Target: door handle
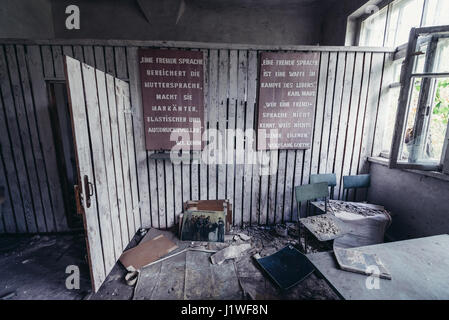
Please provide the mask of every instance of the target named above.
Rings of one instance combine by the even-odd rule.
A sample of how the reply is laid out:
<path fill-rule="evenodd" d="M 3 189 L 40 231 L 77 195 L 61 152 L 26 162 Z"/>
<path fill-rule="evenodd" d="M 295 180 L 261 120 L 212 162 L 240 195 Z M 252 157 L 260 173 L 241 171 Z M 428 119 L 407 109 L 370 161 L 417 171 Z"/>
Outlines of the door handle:
<path fill-rule="evenodd" d="M 93 189 L 94 189 L 92 184 L 89 180 L 87 175 L 84 176 L 84 181 L 85 199 L 85 204 L 88 209 L 91 205 L 91 198 L 93 195 Z"/>

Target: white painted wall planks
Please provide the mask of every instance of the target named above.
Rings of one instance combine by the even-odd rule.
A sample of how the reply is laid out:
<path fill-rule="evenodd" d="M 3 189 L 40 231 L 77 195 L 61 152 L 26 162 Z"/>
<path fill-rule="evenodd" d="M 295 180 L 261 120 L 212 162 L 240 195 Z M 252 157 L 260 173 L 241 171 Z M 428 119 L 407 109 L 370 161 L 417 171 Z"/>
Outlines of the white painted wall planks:
<path fill-rule="evenodd" d="M 118 122 L 110 121 L 111 144 L 121 146 L 111 151 L 114 159 L 126 153 L 126 157 L 105 169 L 110 178 L 112 169 L 116 178 L 117 198 L 116 206 L 109 200 L 114 216 L 119 216 L 120 224 L 111 227 L 120 229 L 121 242 L 113 242 L 115 254 L 126 245 L 138 226 L 171 227 L 182 209 L 182 202 L 192 199 L 208 199 L 227 198 L 232 201 L 236 223 L 261 224 L 295 220 L 297 212 L 293 186 L 309 182 L 310 173 L 336 172 L 338 180 L 335 197 L 341 196 L 341 176 L 348 173 L 368 172 L 366 157 L 378 152 L 379 136 L 382 132 L 382 114 L 380 101 L 385 95 L 388 84 L 382 77 L 388 74 L 390 51 L 349 48 L 320 48 L 321 62 L 314 135 L 311 150 L 267 151 L 279 160 L 279 168 L 273 176 L 259 176 L 259 165 L 219 165 L 191 164 L 173 165 L 167 160 L 154 160 L 149 158 L 152 152 L 145 151 L 139 77 L 137 66 L 137 49 L 146 43 L 107 42 L 59 43 L 8 44 L 0 46 L 1 89 L 0 138 L 2 142 L 0 176 L 7 191 L 1 232 L 14 233 L 64 231 L 69 230 L 58 174 L 49 112 L 46 80 L 64 80 L 63 54 L 73 56 L 128 83 L 131 107 L 116 99 L 116 89 L 112 78 L 106 76 L 106 92 L 109 104 L 122 112 Z M 215 137 L 217 143 L 231 147 L 226 150 L 225 157 L 233 160 L 250 159 L 250 146 L 256 142 L 230 139 L 223 135 L 225 129 L 253 129 L 257 115 L 257 85 L 260 50 L 311 50 L 304 47 L 266 48 L 225 45 L 197 46 L 192 42 L 191 48 L 202 49 L 205 59 L 205 128 L 214 128 L 223 133 L 221 141 Z M 30 148 L 28 156 L 16 141 Z M 129 208 L 133 216 L 123 215 Z M 179 47 L 189 50 L 184 42 Z M 129 184 L 131 192 L 124 193 Z M 172 42 L 169 47 L 177 48 Z"/>
<path fill-rule="evenodd" d="M 130 95 L 129 84 L 104 72 L 70 57 L 66 57 L 68 91 L 79 173 L 82 180 L 84 217 L 88 247 L 88 251 L 92 274 L 92 282 L 94 290 L 98 290 L 105 277 L 109 273 L 137 230 L 141 227 L 140 212 L 138 204 L 137 182 L 135 169 L 134 140 L 132 128 L 130 121 L 126 119 L 130 109 Z"/>

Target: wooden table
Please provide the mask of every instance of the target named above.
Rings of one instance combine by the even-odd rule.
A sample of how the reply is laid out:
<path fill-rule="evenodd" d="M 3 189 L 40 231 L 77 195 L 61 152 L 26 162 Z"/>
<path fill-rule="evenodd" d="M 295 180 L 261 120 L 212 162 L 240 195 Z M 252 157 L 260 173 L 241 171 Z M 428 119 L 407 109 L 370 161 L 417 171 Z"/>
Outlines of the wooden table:
<path fill-rule="evenodd" d="M 333 252 L 322 252 L 307 255 L 318 271 L 343 299 L 360 300 L 382 300 L 449 299 L 449 235 L 445 234 L 436 236 L 374 245 L 356 248 L 363 252 L 376 254 L 382 261 L 391 274 L 393 280 L 379 279 L 379 289 L 366 289 L 367 276 L 341 270 L 336 261 Z"/>

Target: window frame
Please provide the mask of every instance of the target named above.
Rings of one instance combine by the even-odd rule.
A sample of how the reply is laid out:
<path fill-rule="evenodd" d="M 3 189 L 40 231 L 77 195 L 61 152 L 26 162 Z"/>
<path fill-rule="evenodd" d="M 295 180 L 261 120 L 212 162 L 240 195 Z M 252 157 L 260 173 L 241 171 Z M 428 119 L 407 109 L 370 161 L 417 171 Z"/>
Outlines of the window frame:
<path fill-rule="evenodd" d="M 420 1 L 418 0 L 392 0 L 388 5 L 389 16 L 388 17 L 384 39 L 384 46 L 389 39 L 388 34 L 390 24 L 393 10 L 395 6 L 400 6 L 397 8 L 399 12 L 395 27 L 391 29 L 395 30 L 392 47 L 398 47 L 407 43 L 400 43 L 396 44 L 398 37 L 399 26 L 401 22 L 401 20 L 404 16 L 404 9 L 406 6 L 406 2 L 413 1 Z M 423 20 L 425 12 L 427 12 L 427 8 L 428 4 L 426 0 L 423 0 L 420 13 L 419 20 L 419 25 L 416 27 L 423 27 Z"/>
<path fill-rule="evenodd" d="M 433 171 L 442 171 L 449 174 L 449 150 L 448 146 L 449 134 L 449 123 L 448 123 L 441 157 L 439 164 L 399 163 L 398 158 L 403 140 L 403 131 L 407 115 L 411 86 L 411 79 L 417 77 L 424 75 L 428 77 L 437 76 L 449 76 L 449 73 L 414 73 L 413 71 L 415 64 L 416 48 L 418 44 L 418 39 L 420 35 L 430 35 L 445 32 L 449 32 L 449 26 L 437 26 L 433 27 L 412 28 L 410 32 L 408 44 L 401 70 L 401 80 L 400 78 L 401 88 L 399 98 L 395 125 L 393 133 L 393 138 L 390 151 L 389 168 L 411 169 Z M 420 103 L 417 108 L 423 108 L 424 103 Z M 418 109 L 417 114 L 422 110 Z"/>
<path fill-rule="evenodd" d="M 362 33 L 362 26 L 363 22 L 372 16 L 377 14 L 386 8 L 387 12 L 386 17 L 384 28 L 383 40 L 382 42 L 384 47 L 386 45 L 387 41 L 388 28 L 390 24 L 390 20 L 392 16 L 392 7 L 401 0 L 380 0 L 374 4 L 378 6 L 378 11 L 367 14 L 359 14 L 353 18 L 356 18 L 357 24 L 355 27 L 355 37 L 350 41 L 355 45 L 360 46 L 361 37 Z M 425 22 L 425 18 L 427 13 L 429 4 L 427 0 L 424 0 L 421 10 L 420 21 L 418 28 L 422 28 Z M 395 47 L 399 48 L 404 46 L 408 43 L 404 43 L 396 46 Z M 366 4 L 360 8 L 366 8 L 371 4 Z M 395 34 L 395 38 L 398 36 Z M 399 22 L 398 18 L 397 25 Z M 397 31 L 397 28 L 394 29 Z"/>
<path fill-rule="evenodd" d="M 361 42 L 363 33 L 363 29 L 362 27 L 367 20 L 377 15 L 381 15 L 383 10 L 386 10 L 385 15 L 385 20 L 383 26 L 382 42 L 382 46 L 385 46 L 386 35 L 388 23 L 390 15 L 390 3 L 394 1 L 392 0 L 391 0 L 381 7 L 380 6 L 379 10 L 373 13 L 368 15 L 364 15 L 361 19 L 360 17 L 357 43 L 359 47 Z M 368 45 L 371 46 L 373 45 Z"/>

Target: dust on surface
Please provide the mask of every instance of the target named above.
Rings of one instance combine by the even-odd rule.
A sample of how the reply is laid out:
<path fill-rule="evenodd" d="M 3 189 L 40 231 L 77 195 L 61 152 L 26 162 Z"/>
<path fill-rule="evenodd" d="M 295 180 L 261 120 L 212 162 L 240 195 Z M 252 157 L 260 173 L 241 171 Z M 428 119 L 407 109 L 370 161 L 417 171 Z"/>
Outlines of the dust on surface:
<path fill-rule="evenodd" d="M 340 228 L 335 222 L 335 221 L 328 216 L 326 215 L 320 215 L 307 218 L 306 218 L 309 229 L 313 229 L 311 231 L 318 234 L 325 235 L 335 235 L 339 234 L 342 230 Z"/>

